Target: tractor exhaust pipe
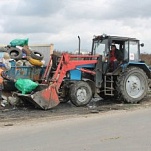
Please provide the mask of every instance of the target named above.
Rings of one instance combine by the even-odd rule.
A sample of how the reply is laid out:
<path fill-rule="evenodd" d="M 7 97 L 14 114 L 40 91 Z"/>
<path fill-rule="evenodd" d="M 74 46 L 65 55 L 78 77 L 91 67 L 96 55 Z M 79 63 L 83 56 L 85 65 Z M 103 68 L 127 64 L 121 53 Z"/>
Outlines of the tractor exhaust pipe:
<path fill-rule="evenodd" d="M 80 45 L 81 43 L 80 36 L 78 36 L 79 42 L 79 50 L 78 54 L 80 55 Z"/>

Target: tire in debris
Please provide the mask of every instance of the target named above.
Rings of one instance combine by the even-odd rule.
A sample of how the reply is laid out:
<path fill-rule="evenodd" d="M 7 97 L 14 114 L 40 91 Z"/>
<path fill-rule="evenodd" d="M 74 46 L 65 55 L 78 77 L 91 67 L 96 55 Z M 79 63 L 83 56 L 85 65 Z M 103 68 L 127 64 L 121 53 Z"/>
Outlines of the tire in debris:
<path fill-rule="evenodd" d="M 91 101 L 92 97 L 92 92 L 91 88 L 87 82 L 80 81 L 78 82 L 77 82 L 71 86 L 70 93 L 70 98 L 72 99 L 70 99 L 73 104 L 79 107 L 80 106 L 84 106 L 86 105 Z"/>
<path fill-rule="evenodd" d="M 27 56 L 30 56 L 31 52 L 31 50 L 27 48 L 26 49 L 24 46 L 23 51 Z"/>
<path fill-rule="evenodd" d="M 141 69 L 137 67 L 129 67 L 131 68 L 127 68 L 127 70 L 121 74 L 118 78 L 117 83 L 117 90 L 119 94 L 119 98 L 129 103 L 137 103 L 141 101 L 147 94 L 148 90 L 148 78 L 145 72 Z"/>
<path fill-rule="evenodd" d="M 34 59 L 38 60 L 42 60 L 44 58 L 43 54 L 39 53 L 41 52 L 33 51 L 32 49 L 31 53 L 31 57 Z"/>
<path fill-rule="evenodd" d="M 21 49 L 10 47 L 12 48 L 8 49 L 8 53 L 9 53 L 11 59 L 20 60 L 22 57 L 22 50 L 19 50 Z"/>

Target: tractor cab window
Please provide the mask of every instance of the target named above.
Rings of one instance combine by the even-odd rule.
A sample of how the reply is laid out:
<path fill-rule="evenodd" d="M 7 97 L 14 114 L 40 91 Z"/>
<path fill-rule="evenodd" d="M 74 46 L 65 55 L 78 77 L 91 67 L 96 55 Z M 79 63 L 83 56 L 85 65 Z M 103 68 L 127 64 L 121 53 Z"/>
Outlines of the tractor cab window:
<path fill-rule="evenodd" d="M 108 53 L 107 46 L 107 42 L 109 41 L 106 40 L 105 40 L 98 42 L 99 41 L 94 42 L 94 51 L 93 49 L 94 55 L 102 55 L 103 59 Z"/>
<path fill-rule="evenodd" d="M 128 57 L 129 45 L 129 41 L 126 41 L 125 43 L 124 56 L 124 60 L 127 61 L 128 61 L 129 55 Z"/>
<path fill-rule="evenodd" d="M 134 62 L 140 61 L 139 60 L 139 46 L 138 48 L 139 44 L 138 46 L 138 41 L 125 41 L 125 44 L 124 48 L 125 46 L 124 51 L 124 60 L 128 61 L 129 58 L 129 61 Z"/>
<path fill-rule="evenodd" d="M 134 60 L 134 62 L 138 62 L 139 60 L 139 55 L 138 42 L 136 41 L 129 41 L 129 60 L 133 62 Z"/>

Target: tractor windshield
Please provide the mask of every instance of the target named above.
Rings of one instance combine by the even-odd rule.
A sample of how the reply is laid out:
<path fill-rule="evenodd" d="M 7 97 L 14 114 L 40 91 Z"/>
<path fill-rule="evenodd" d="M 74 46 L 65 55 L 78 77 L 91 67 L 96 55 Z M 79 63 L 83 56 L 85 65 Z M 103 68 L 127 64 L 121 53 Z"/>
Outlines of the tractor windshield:
<path fill-rule="evenodd" d="M 93 50 L 93 54 L 98 55 L 106 56 L 108 53 L 107 48 L 108 40 L 106 39 L 99 41 L 94 41 Z"/>

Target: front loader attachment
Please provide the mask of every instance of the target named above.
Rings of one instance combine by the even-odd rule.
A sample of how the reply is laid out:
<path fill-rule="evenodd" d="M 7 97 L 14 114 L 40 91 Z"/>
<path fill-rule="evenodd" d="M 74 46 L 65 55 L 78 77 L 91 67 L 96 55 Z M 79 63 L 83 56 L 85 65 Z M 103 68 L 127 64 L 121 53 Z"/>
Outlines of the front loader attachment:
<path fill-rule="evenodd" d="M 71 55 L 64 53 L 66 54 L 62 54 L 59 63 L 55 72 L 52 78 L 49 82 L 50 82 L 48 87 L 48 84 L 47 87 L 39 89 L 40 85 L 38 87 L 33 93 L 24 95 L 22 94 L 17 94 L 17 96 L 21 98 L 23 100 L 27 100 L 33 103 L 39 107 L 46 110 L 52 108 L 56 106 L 60 103 L 59 99 L 58 92 L 65 76 L 66 76 L 67 71 L 78 69 L 78 66 L 84 65 L 95 64 L 97 63 L 98 55 L 95 56 L 91 55 Z M 83 72 L 85 72 L 96 75 L 96 73 L 92 71 L 86 70 L 81 68 L 80 70 Z M 79 58 L 79 60 L 76 59 Z M 42 82 L 45 83 L 45 81 Z M 45 80 L 47 81 L 46 78 Z"/>
<path fill-rule="evenodd" d="M 35 90 L 37 91 L 32 94 L 24 94 L 16 93 L 17 97 L 18 97 L 22 100 L 24 101 L 28 101 L 35 105 L 36 106 L 41 108 L 45 110 L 48 109 L 52 108 L 56 106 L 60 103 L 56 89 L 54 85 L 50 85 L 50 86 L 44 89 L 39 91 L 40 90 Z M 41 84 L 40 86 L 39 84 L 38 89 L 42 89 L 43 88 Z"/>
<path fill-rule="evenodd" d="M 56 106 L 60 103 L 57 92 L 56 93 L 56 88 L 52 85 L 47 88 L 43 90 L 37 92 L 31 95 L 32 100 L 43 109 L 48 109 L 52 108 Z"/>

